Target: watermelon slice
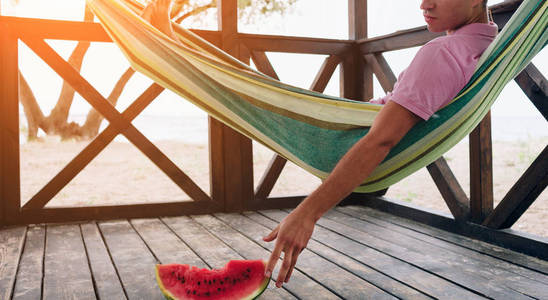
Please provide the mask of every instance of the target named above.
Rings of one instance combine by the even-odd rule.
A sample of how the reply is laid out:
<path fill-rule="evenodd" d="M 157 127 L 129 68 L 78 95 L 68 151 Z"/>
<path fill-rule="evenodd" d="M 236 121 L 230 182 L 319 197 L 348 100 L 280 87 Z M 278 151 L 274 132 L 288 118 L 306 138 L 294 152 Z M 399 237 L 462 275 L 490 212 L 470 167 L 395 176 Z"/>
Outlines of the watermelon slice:
<path fill-rule="evenodd" d="M 209 270 L 183 264 L 178 264 L 156 265 L 156 275 L 158 284 L 164 295 L 168 299 L 256 299 L 266 288 L 270 279 L 264 276 L 266 264 L 263 260 L 231 260 L 224 268 Z"/>

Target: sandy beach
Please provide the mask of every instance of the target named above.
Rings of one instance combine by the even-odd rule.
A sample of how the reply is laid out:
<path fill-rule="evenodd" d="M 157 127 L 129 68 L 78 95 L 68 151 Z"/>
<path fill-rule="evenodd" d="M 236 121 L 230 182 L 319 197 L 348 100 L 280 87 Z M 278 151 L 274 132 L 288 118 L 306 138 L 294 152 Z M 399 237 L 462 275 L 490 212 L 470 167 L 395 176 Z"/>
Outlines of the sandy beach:
<path fill-rule="evenodd" d="M 47 206 L 80 206 L 181 201 L 190 199 L 181 190 L 134 146 L 128 142 L 116 141 L 111 144 L 53 199 Z M 58 172 L 80 151 L 86 146 L 89 142 L 69 141 L 61 141 L 54 137 L 48 137 L 40 141 L 21 144 L 21 169 L 22 201 L 26 202 Z M 495 141 L 493 145 L 494 179 L 495 205 L 501 199 L 548 142 L 548 138 L 529 138 L 522 141 Z M 200 186 L 205 192 L 209 193 L 209 175 L 208 148 L 206 144 L 190 144 L 179 141 L 158 141 L 154 143 Z M 426 169 L 423 169 L 388 189 L 387 197 L 399 199 L 440 212 L 450 213 Z M 321 181 L 289 162 L 272 192 L 272 196 L 307 195 L 319 184 Z M 539 236 L 548 237 L 548 190 L 544 192 L 512 228 Z M 468 145 L 466 139 L 447 153 L 445 157 L 467 194 L 469 190 Z M 258 182 L 272 156 L 272 152 L 258 144 L 254 143 L 254 181 Z"/>

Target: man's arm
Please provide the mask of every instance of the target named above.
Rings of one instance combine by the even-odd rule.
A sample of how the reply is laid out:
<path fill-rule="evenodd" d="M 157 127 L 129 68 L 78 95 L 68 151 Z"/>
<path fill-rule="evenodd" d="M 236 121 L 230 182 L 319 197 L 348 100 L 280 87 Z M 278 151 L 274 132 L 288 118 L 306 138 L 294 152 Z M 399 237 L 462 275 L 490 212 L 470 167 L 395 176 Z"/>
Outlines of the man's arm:
<path fill-rule="evenodd" d="M 358 141 L 341 159 L 326 180 L 312 193 L 263 240 L 267 241 L 278 240 L 267 264 L 267 277 L 271 274 L 282 252 L 284 252 L 283 263 L 278 276 L 276 285 L 280 287 L 282 283 L 288 281 L 300 253 L 306 246 L 311 235 L 315 224 L 320 217 L 339 202 L 361 184 L 384 159 L 389 152 L 417 122 L 422 119 L 395 102 L 389 101 L 378 114 L 368 134 Z"/>

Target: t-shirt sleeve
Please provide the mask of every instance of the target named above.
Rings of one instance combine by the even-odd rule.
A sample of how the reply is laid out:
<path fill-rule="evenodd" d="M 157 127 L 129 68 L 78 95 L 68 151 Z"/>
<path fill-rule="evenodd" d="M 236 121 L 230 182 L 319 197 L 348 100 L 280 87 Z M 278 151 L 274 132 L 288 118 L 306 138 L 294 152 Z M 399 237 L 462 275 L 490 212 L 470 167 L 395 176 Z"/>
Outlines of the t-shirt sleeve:
<path fill-rule="evenodd" d="M 427 120 L 438 110 L 450 102 L 464 86 L 466 84 L 464 73 L 455 58 L 443 43 L 429 43 L 421 48 L 407 69 L 402 73 L 394 90 L 390 96 L 390 100 L 395 102 L 401 105 L 421 118 Z"/>

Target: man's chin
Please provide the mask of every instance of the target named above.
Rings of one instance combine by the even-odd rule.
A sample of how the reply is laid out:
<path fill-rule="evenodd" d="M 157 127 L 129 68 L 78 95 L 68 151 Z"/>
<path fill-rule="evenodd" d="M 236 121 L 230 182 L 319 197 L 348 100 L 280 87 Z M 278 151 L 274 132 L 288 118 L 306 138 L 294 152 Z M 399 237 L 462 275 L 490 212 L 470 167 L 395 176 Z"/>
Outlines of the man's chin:
<path fill-rule="evenodd" d="M 438 28 L 428 25 L 427 26 L 427 30 L 432 33 L 437 33 L 446 31 L 447 30 Z"/>

